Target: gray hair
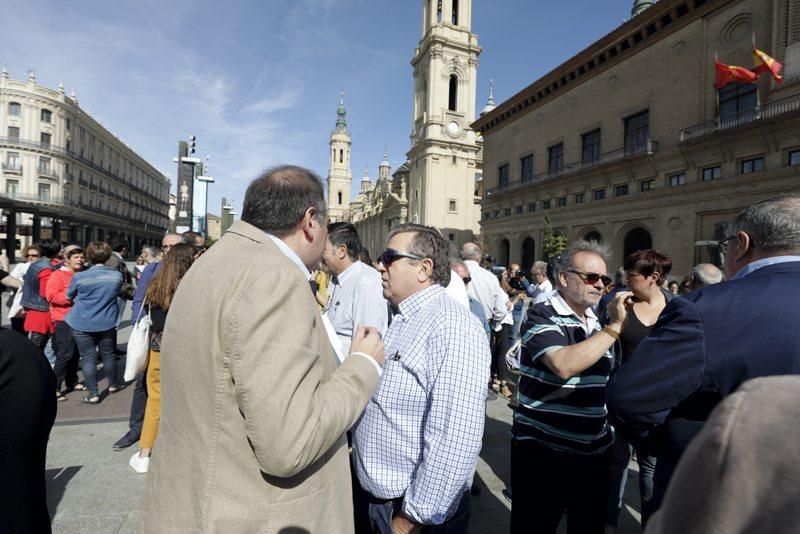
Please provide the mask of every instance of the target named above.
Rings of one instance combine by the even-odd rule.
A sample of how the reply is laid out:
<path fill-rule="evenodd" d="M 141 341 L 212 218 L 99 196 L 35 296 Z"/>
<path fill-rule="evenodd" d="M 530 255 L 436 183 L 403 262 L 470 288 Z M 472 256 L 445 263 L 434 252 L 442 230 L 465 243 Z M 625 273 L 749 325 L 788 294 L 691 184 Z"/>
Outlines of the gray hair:
<path fill-rule="evenodd" d="M 461 251 L 461 258 L 464 260 L 468 260 L 479 261 L 481 256 L 481 251 L 479 246 L 474 243 L 468 242 L 463 245 Z"/>
<path fill-rule="evenodd" d="M 767 252 L 788 252 L 795 253 L 800 251 L 800 194 L 790 194 L 765 200 L 750 205 L 739 213 L 732 224 L 731 233 L 733 235 L 740 231 L 747 233 L 752 239 L 754 248 Z"/>
<path fill-rule="evenodd" d="M 429 259 L 433 262 L 433 270 L 430 277 L 433 282 L 446 287 L 450 281 L 450 245 L 437 229 L 427 226 L 411 223 L 406 223 L 398 226 L 391 231 L 386 239 L 388 243 L 395 235 L 403 233 L 415 233 L 410 243 L 408 253 Z"/>
<path fill-rule="evenodd" d="M 531 270 L 533 273 L 544 274 L 546 275 L 548 266 L 547 262 L 543 261 L 536 261 L 533 265 Z"/>
<path fill-rule="evenodd" d="M 578 240 L 561 253 L 555 260 L 555 273 L 557 278 L 559 272 L 565 272 L 572 268 L 574 259 L 577 254 L 583 252 L 595 254 L 601 257 L 607 264 L 610 259 L 610 250 L 607 245 L 592 241 Z"/>
<path fill-rule="evenodd" d="M 150 254 L 151 256 L 155 257 L 159 254 L 157 253 L 159 252 L 157 248 L 151 245 L 144 245 L 141 250 Z"/>
<path fill-rule="evenodd" d="M 723 281 L 724 276 L 721 270 L 713 264 L 706 263 L 702 263 L 695 266 L 692 271 L 693 281 L 692 288 L 696 289 L 710 285 L 719 283 Z"/>

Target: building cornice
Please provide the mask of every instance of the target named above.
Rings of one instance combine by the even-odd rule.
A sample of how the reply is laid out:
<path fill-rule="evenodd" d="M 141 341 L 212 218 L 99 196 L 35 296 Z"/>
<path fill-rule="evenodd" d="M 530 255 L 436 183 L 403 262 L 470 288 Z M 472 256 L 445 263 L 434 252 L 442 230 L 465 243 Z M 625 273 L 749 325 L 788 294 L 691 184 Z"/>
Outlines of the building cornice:
<path fill-rule="evenodd" d="M 734 0 L 661 0 L 648 9 L 624 23 L 498 106 L 492 111 L 480 117 L 471 125 L 472 129 L 485 135 L 497 127 L 504 126 L 540 107 L 626 60 L 643 50 Z"/>

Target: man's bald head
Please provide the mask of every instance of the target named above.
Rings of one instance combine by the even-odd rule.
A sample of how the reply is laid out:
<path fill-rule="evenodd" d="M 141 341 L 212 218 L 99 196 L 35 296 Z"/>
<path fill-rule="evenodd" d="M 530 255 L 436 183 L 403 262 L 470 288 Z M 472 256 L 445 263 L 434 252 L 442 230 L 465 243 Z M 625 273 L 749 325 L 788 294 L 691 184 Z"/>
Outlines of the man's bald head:
<path fill-rule="evenodd" d="M 170 247 L 183 242 L 183 237 L 179 234 L 170 233 L 165 235 L 162 239 L 162 247 Z"/>
<path fill-rule="evenodd" d="M 481 249 L 477 244 L 470 242 L 463 244 L 461 251 L 461 255 L 462 259 L 466 260 L 479 261 L 481 256 Z"/>
<path fill-rule="evenodd" d="M 695 266 L 692 271 L 692 276 L 693 280 L 692 285 L 692 289 L 696 289 L 710 285 L 722 282 L 724 277 L 722 271 L 714 265 L 709 263 L 702 263 Z"/>

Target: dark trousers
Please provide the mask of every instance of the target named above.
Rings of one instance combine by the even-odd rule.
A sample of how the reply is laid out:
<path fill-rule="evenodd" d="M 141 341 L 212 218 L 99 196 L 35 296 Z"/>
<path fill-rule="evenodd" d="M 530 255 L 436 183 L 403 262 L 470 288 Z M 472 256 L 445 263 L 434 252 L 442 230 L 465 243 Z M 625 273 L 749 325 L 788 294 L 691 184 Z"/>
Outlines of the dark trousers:
<path fill-rule="evenodd" d="M 98 395 L 97 376 L 97 349 L 99 349 L 103 364 L 104 371 L 110 387 L 118 387 L 114 349 L 115 328 L 100 332 L 81 332 L 73 329 L 72 333 L 80 354 L 80 363 L 90 398 Z"/>
<path fill-rule="evenodd" d="M 11 317 L 10 320 L 12 330 L 20 333 L 24 335 L 28 335 L 24 328 L 24 321 L 25 321 L 24 317 Z"/>
<path fill-rule="evenodd" d="M 555 533 L 565 510 L 567 514 L 567 534 L 583 534 L 604 533 L 610 456 L 608 451 L 600 454 L 588 455 L 561 453 L 530 440 L 511 440 L 511 485 L 513 492 L 511 519 L 511 534 Z"/>
<path fill-rule="evenodd" d="M 66 382 L 66 386 L 68 390 L 73 389 L 78 382 L 77 370 L 79 359 L 79 354 L 72 333 L 70 326 L 64 321 L 55 321 L 54 345 L 56 360 L 53 370 L 57 381 L 57 391 L 61 389 L 62 382 Z"/>
<path fill-rule="evenodd" d="M 36 332 L 30 332 L 29 337 L 30 341 L 40 349 L 43 353 L 46 346 L 50 339 L 51 334 L 44 334 Z"/>
<path fill-rule="evenodd" d="M 129 420 L 129 426 L 130 432 L 138 438 L 141 434 L 143 426 L 144 418 L 148 397 L 146 383 L 146 371 L 141 373 L 136 377 L 136 381 L 132 397 Z"/>
<path fill-rule="evenodd" d="M 503 382 L 507 377 L 507 367 L 505 361 L 505 356 L 510 347 L 509 337 L 512 330 L 513 325 L 504 324 L 500 331 L 493 332 L 492 347 L 492 356 L 491 373 Z"/>
<path fill-rule="evenodd" d="M 627 478 L 629 461 L 634 447 L 617 432 L 611 451 L 612 455 L 609 480 L 607 514 L 606 521 L 607 525 L 616 527 L 622 504 Z M 639 488 L 641 503 L 642 528 L 644 528 L 649 518 L 653 514 L 652 504 L 654 472 L 656 464 L 656 457 L 647 455 L 645 451 L 637 448 L 637 461 L 639 469 Z"/>
<path fill-rule="evenodd" d="M 391 522 L 393 517 L 398 514 L 402 507 L 402 498 L 391 500 L 382 500 L 374 497 L 365 492 L 366 497 L 369 501 L 368 508 L 369 520 L 373 534 L 392 534 Z M 426 525 L 421 529 L 422 534 L 467 534 L 471 507 L 471 499 L 470 492 L 466 491 L 462 496 L 457 509 L 453 516 L 444 523 L 437 525 Z"/>

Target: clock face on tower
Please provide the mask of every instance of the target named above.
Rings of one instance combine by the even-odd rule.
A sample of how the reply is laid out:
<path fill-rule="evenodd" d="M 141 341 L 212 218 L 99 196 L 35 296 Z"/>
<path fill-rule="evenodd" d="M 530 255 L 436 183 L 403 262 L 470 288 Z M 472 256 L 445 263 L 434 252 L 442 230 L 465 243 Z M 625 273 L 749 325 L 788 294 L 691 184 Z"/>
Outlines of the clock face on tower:
<path fill-rule="evenodd" d="M 455 121 L 452 121 L 448 123 L 447 128 L 448 132 L 452 135 L 456 135 L 460 132 L 460 127 L 459 123 Z"/>

